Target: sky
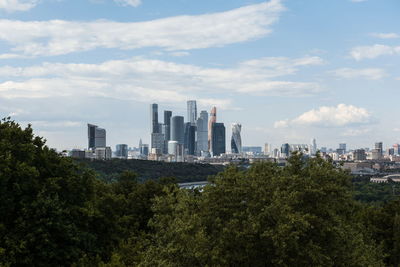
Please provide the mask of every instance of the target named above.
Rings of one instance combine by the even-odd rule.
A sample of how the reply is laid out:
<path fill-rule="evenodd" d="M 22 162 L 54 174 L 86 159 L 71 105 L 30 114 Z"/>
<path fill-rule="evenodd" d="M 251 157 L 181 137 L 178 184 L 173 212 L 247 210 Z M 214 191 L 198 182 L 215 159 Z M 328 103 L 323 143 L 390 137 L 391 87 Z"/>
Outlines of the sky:
<path fill-rule="evenodd" d="M 10 117 L 24 126 L 30 123 L 36 134 L 45 138 L 49 146 L 58 150 L 87 147 L 87 123 L 95 124 L 107 130 L 107 144 L 113 148 L 120 143 L 137 146 L 141 137 L 146 144 L 150 139 L 150 103 L 158 103 L 160 115 L 165 110 L 172 110 L 174 115 L 186 115 L 186 100 L 197 99 L 198 112 L 217 106 L 217 121 L 225 123 L 228 151 L 231 134 L 231 123 L 238 122 L 242 124 L 242 143 L 246 146 L 262 146 L 268 142 L 274 149 L 284 143 L 310 143 L 311 138 L 316 138 L 318 147 L 337 148 L 342 141 L 352 148 L 373 147 L 375 141 L 383 141 L 385 148 L 400 142 L 399 102 L 400 94 L 400 1 L 396 0 L 201 0 L 0 0 L 0 117 Z"/>

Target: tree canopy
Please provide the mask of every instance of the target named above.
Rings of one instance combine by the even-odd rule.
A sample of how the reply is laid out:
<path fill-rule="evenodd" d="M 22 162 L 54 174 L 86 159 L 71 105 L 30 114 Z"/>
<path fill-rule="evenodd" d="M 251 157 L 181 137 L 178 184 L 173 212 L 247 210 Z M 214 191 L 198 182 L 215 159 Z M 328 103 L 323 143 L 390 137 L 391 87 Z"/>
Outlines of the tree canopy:
<path fill-rule="evenodd" d="M 34 135 L 31 126 L 24 128 L 8 118 L 0 122 L 0 266 L 223 266 L 400 266 L 400 201 L 395 194 L 378 205 L 358 201 L 361 195 L 355 195 L 349 174 L 319 157 L 306 159 L 299 155 L 293 155 L 285 168 L 272 163 L 258 163 L 245 170 L 232 166 L 210 178 L 210 184 L 201 189 L 189 190 L 178 188 L 173 178 L 167 179 L 141 181 L 140 175 L 122 169 L 111 183 L 102 181 L 94 171 L 59 155 L 45 145 L 45 140 Z"/>

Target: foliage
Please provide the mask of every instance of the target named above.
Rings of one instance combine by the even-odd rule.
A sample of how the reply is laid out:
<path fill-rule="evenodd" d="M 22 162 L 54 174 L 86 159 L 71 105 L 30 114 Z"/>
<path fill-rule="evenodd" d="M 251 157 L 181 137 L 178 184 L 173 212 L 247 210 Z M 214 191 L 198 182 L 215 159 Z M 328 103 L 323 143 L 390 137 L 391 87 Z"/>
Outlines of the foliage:
<path fill-rule="evenodd" d="M 9 119 L 0 121 L 0 266 L 236 266 L 400 266 L 400 201 L 393 196 L 375 205 L 365 204 L 376 199 L 381 200 L 385 194 L 386 188 L 374 198 L 377 191 L 365 183 L 354 197 L 353 187 L 348 173 L 320 158 L 308 159 L 294 154 L 286 168 L 269 163 L 255 164 L 245 171 L 232 166 L 209 180 L 213 182 L 202 190 L 185 190 L 177 188 L 173 175 L 164 168 L 183 169 L 190 165 L 164 165 L 155 162 L 141 168 L 163 169 L 163 179 L 142 181 L 152 170 L 144 175 L 137 175 L 120 161 L 115 169 L 111 169 L 112 182 L 105 182 L 99 179 L 94 171 L 67 158 L 60 157 L 56 152 L 48 148 L 42 138 L 34 136 L 30 125 L 24 129 Z M 197 170 L 195 166 L 179 173 L 188 177 Z M 202 176 L 211 171 L 206 167 L 200 171 Z M 107 165 L 98 162 L 102 168 L 107 169 Z"/>
<path fill-rule="evenodd" d="M 132 159 L 128 160 L 120 159 L 114 159 L 106 161 L 94 160 L 75 160 L 79 163 L 83 164 L 83 166 L 90 168 L 96 171 L 101 179 L 107 182 L 113 182 L 123 172 L 127 170 L 138 174 L 138 180 L 143 181 L 150 179 L 159 179 L 165 177 L 174 177 L 178 183 L 185 182 L 204 181 L 209 176 L 215 175 L 220 172 L 223 171 L 224 167 L 220 165 L 201 164 L 181 163 L 171 163 L 156 161 L 140 160 Z"/>
<path fill-rule="evenodd" d="M 145 253 L 141 266 L 383 266 L 381 255 L 366 230 L 357 219 L 362 210 L 352 197 L 350 178 L 346 173 L 335 167 L 330 163 L 319 158 L 303 161 L 300 155 L 295 155 L 290 159 L 288 167 L 280 168 L 273 164 L 256 164 L 247 171 L 240 171 L 233 167 L 214 178 L 215 185 L 205 187 L 203 193 L 173 189 L 164 196 L 157 197 L 154 208 L 155 216 L 150 221 L 155 230 L 151 245 Z"/>

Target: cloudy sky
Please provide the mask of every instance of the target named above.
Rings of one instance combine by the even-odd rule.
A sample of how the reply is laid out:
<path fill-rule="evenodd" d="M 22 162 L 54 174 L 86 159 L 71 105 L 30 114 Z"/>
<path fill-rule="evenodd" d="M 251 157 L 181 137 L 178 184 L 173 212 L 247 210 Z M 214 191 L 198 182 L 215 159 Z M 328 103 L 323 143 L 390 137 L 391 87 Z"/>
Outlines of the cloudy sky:
<path fill-rule="evenodd" d="M 59 149 L 84 148 L 87 144 L 86 122 L 96 124 L 107 129 L 107 143 L 113 147 L 120 142 L 136 147 L 140 138 L 149 143 L 150 122 L 149 103 L 157 102 L 161 112 L 165 109 L 172 110 L 175 115 L 186 115 L 186 100 L 194 99 L 198 100 L 198 110 L 210 110 L 213 105 L 217 106 L 217 120 L 224 122 L 227 128 L 227 139 L 230 139 L 230 123 L 241 122 L 243 145 L 263 145 L 266 141 L 276 147 L 283 143 L 309 143 L 314 136 L 319 146 L 337 147 L 339 142 L 346 142 L 350 148 L 371 147 L 375 141 L 383 141 L 386 147 L 400 141 L 399 102 L 400 98 L 400 1 L 396 0 L 200 0 L 0 0 L 0 117 L 9 116 L 24 125 L 31 123 L 37 134 L 46 137 L 49 146 Z"/>

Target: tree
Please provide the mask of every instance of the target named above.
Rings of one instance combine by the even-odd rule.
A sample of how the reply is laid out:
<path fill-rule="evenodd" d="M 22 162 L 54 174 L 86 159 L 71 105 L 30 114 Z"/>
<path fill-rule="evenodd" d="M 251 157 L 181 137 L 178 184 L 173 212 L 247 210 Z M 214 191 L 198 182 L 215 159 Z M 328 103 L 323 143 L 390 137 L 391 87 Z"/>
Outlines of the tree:
<path fill-rule="evenodd" d="M 150 223 L 155 233 L 143 257 L 142 266 L 383 266 L 381 254 L 361 223 L 357 219 L 362 208 L 352 198 L 350 178 L 347 173 L 318 157 L 314 159 L 303 159 L 301 155 L 295 155 L 289 159 L 288 167 L 281 168 L 274 164 L 264 163 L 253 165 L 248 171 L 241 171 L 233 166 L 213 179 L 213 185 L 206 186 L 202 192 L 182 190 L 171 188 L 165 195 L 156 198 L 154 209 L 155 214 Z"/>

